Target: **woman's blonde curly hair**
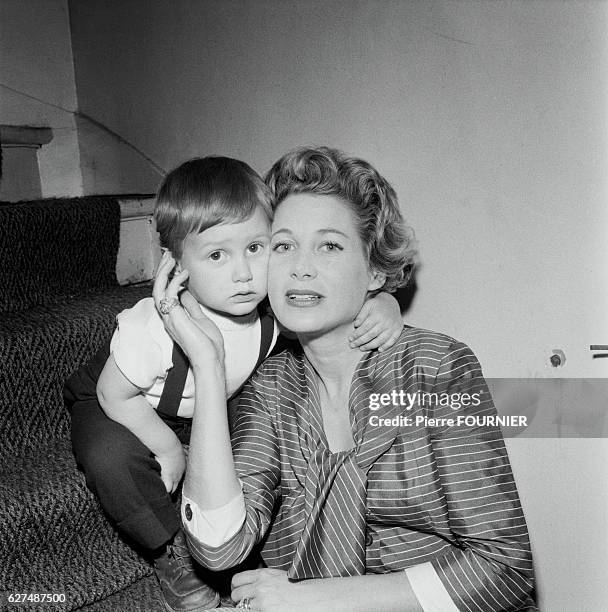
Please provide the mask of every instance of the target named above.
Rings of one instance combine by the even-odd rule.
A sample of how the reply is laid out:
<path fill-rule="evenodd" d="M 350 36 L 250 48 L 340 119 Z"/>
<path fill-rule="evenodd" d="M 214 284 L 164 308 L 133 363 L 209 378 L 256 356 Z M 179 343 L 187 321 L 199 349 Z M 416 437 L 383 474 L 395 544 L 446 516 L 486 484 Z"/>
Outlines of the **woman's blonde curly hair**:
<path fill-rule="evenodd" d="M 414 246 L 413 230 L 406 225 L 402 216 L 395 191 L 386 179 L 364 160 L 348 156 L 339 150 L 327 147 L 300 147 L 289 152 L 277 161 L 266 175 L 265 181 L 274 193 L 273 210 L 277 208 L 284 199 L 291 194 L 306 193 L 338 197 L 351 207 L 358 222 L 360 238 L 367 251 L 370 268 L 387 276 L 382 291 L 392 292 L 406 285 L 414 269 L 416 252 Z"/>

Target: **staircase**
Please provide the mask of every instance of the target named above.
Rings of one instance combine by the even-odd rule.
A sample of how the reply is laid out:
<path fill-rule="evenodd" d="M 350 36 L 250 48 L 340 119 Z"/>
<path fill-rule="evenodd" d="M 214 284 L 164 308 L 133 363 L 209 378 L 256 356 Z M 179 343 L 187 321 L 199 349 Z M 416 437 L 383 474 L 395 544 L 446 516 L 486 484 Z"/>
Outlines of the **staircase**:
<path fill-rule="evenodd" d="M 115 197 L 92 197 L 0 205 L 0 610 L 71 610 L 160 612 L 164 607 L 150 564 L 126 544 L 104 516 L 94 496 L 86 488 L 83 475 L 77 469 L 71 452 L 69 416 L 61 398 L 64 380 L 83 363 L 111 336 L 116 314 L 152 292 L 150 285 L 122 287 L 117 284 L 115 271 L 120 229 L 120 205 Z M 13 604 L 7 599 L 10 594 L 32 594 L 25 603 Z M 55 600 L 42 602 L 38 593 Z"/>

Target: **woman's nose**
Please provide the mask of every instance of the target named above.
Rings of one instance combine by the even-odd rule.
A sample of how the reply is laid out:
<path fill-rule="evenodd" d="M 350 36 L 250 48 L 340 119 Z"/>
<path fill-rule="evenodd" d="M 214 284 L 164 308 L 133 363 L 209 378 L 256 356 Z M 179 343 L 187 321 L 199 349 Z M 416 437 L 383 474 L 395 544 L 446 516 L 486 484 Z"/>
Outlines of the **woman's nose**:
<path fill-rule="evenodd" d="M 294 258 L 292 265 L 292 276 L 299 278 L 312 278 L 316 276 L 316 269 L 312 260 L 300 251 Z"/>

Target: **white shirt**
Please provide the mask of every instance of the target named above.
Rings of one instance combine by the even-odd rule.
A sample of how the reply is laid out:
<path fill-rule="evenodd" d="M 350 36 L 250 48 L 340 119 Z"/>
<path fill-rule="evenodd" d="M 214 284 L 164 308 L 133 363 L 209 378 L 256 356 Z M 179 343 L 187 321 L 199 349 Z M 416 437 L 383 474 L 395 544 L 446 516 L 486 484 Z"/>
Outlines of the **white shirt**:
<path fill-rule="evenodd" d="M 160 400 L 168 372 L 173 367 L 172 356 L 174 343 L 165 329 L 162 318 L 156 309 L 153 298 L 149 297 L 141 300 L 134 306 L 121 312 L 117 317 L 118 326 L 113 335 L 110 348 L 119 369 L 130 382 L 139 389 L 150 404 L 156 409 Z M 249 316 L 241 317 L 237 321 L 223 317 L 201 305 L 201 309 L 219 328 L 224 340 L 227 396 L 233 395 L 250 376 L 256 364 L 259 355 L 261 336 L 261 322 L 256 308 Z M 194 380 L 192 370 L 189 368 L 177 416 L 188 418 L 192 417 L 194 409 Z M 272 346 L 278 334 L 278 328 L 275 322 Z"/>

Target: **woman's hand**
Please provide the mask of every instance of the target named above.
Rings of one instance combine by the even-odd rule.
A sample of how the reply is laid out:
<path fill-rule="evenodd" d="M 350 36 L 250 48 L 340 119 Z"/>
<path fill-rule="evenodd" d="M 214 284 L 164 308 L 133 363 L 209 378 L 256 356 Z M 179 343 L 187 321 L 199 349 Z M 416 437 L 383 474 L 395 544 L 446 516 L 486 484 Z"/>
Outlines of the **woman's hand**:
<path fill-rule="evenodd" d="M 390 293 L 381 292 L 374 297 L 366 300 L 354 321 L 355 330 L 349 338 L 350 346 L 365 351 L 376 349 L 380 351 L 386 350 L 394 345 L 403 329 L 403 322 L 398 302 Z"/>
<path fill-rule="evenodd" d="M 185 453 L 180 443 L 180 445 L 169 452 L 154 456 L 161 468 L 161 479 L 168 493 L 173 493 L 177 488 L 186 468 Z"/>
<path fill-rule="evenodd" d="M 314 612 L 316 608 L 311 601 L 302 598 L 298 584 L 290 582 L 287 577 L 287 572 L 281 570 L 265 568 L 256 570 L 244 571 L 233 576 L 231 598 L 236 602 L 249 601 L 249 609 L 258 612 Z"/>
<path fill-rule="evenodd" d="M 195 298 L 183 286 L 188 277 L 188 271 L 184 270 L 178 273 L 169 281 L 169 275 L 176 262 L 169 252 L 165 252 L 159 265 L 156 276 L 153 289 L 153 295 L 156 307 L 162 317 L 166 329 L 171 337 L 184 351 L 193 366 L 197 361 L 208 359 L 218 362 L 223 365 L 224 355 L 223 338 L 216 325 L 204 314 Z"/>

